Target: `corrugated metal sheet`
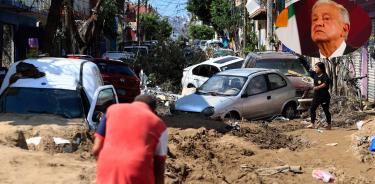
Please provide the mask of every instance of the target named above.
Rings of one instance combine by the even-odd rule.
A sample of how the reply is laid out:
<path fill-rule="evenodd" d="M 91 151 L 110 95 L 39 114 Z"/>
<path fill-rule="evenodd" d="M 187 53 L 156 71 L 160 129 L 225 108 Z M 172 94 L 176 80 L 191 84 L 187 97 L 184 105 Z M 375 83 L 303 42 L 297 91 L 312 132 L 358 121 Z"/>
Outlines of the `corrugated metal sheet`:
<path fill-rule="evenodd" d="M 352 60 L 354 64 L 355 70 L 355 77 L 359 77 L 361 73 L 361 58 L 362 60 L 361 55 L 361 49 L 356 50 L 358 51 L 353 52 L 352 56 Z"/>
<path fill-rule="evenodd" d="M 368 101 L 373 102 L 375 103 L 375 59 L 370 57 L 369 56 L 368 69 L 368 81 L 369 79 L 368 86 Z M 373 30 L 372 31 L 372 35 L 375 35 L 375 19 L 372 19 L 372 26 Z M 369 43 L 371 44 L 375 44 L 375 43 Z"/>
<path fill-rule="evenodd" d="M 368 81 L 369 79 L 368 86 L 368 100 L 371 102 L 375 102 L 375 59 L 371 58 L 368 64 Z"/>

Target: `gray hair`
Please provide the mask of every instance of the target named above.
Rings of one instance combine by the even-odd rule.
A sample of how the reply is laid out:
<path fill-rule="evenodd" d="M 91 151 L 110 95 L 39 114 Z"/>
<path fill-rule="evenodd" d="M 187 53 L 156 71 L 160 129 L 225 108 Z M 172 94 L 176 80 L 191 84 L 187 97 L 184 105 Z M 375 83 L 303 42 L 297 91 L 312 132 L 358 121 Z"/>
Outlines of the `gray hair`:
<path fill-rule="evenodd" d="M 349 13 L 346 8 L 342 5 L 335 2 L 336 1 L 328 0 L 318 0 L 314 5 L 312 9 L 314 9 L 318 6 L 322 4 L 330 4 L 335 6 L 340 11 L 342 18 L 344 22 L 345 23 L 350 25 L 350 18 Z"/>

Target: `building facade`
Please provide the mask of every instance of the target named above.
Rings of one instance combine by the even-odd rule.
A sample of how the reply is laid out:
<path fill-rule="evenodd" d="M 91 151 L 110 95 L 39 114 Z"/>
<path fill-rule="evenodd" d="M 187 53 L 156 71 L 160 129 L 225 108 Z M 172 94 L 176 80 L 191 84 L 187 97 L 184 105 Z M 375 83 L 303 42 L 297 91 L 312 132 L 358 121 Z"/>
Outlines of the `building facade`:
<path fill-rule="evenodd" d="M 179 38 L 182 37 L 180 38 L 188 39 L 187 27 L 188 25 L 188 19 L 185 17 L 180 16 L 177 16 L 173 17 L 169 17 L 168 20 L 172 28 L 172 30 L 171 39 L 175 41 Z"/>
<path fill-rule="evenodd" d="M 48 13 L 48 8 L 49 6 L 48 1 L 38 2 L 30 0 L 0 0 L 0 57 L 1 65 L 8 68 L 10 64 L 18 60 L 26 58 L 30 50 L 29 40 L 32 39 L 36 40 L 40 40 L 44 30 L 41 29 L 41 23 L 46 20 Z M 31 47 L 39 47 L 39 41 L 34 41 Z"/>
<path fill-rule="evenodd" d="M 41 39 L 44 34 L 44 30 L 43 28 L 46 24 L 51 1 L 49 0 L 38 1 L 32 0 L 0 0 L 0 60 L 1 66 L 8 67 L 13 62 L 27 58 L 33 52 L 38 52 L 38 48 L 40 48 L 42 44 Z M 93 4 L 97 4 L 92 0 L 75 0 L 73 3 L 75 17 L 84 20 L 90 15 L 90 10 Z"/>

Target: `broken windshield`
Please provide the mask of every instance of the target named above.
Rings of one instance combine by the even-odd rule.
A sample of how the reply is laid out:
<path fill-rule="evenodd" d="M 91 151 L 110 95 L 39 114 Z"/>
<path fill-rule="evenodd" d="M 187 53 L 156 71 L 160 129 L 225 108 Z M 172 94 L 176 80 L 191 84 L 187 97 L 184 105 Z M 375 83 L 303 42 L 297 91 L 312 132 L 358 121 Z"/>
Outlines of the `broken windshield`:
<path fill-rule="evenodd" d="M 1 112 L 10 113 L 19 113 L 23 114 L 34 113 L 51 114 L 60 115 L 66 118 L 78 118 L 83 116 L 81 99 L 77 91 L 72 90 L 54 89 L 30 88 L 8 88 L 3 94 L 0 99 L 0 108 Z"/>

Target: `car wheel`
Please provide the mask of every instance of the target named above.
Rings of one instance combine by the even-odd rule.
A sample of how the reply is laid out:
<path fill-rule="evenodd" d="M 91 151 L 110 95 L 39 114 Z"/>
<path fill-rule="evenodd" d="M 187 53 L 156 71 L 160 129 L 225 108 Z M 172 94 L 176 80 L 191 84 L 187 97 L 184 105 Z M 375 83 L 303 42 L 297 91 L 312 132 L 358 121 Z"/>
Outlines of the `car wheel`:
<path fill-rule="evenodd" d="M 234 112 L 236 111 L 232 111 L 228 113 L 225 115 L 225 118 L 229 119 L 240 120 L 241 118 L 239 114 L 240 113 Z"/>
<path fill-rule="evenodd" d="M 282 115 L 286 118 L 290 119 L 294 119 L 296 116 L 297 108 L 296 110 L 296 105 L 295 105 L 291 103 L 290 103 L 288 104 L 284 107 L 284 109 Z"/>

